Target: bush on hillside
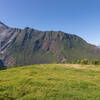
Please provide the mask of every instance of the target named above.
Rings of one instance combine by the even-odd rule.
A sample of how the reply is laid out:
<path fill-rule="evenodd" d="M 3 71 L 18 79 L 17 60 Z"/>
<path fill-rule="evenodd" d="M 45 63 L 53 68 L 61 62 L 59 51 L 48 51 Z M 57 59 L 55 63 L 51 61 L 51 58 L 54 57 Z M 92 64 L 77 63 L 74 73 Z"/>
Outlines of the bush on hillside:
<path fill-rule="evenodd" d="M 96 60 L 92 60 L 92 62 L 91 63 L 95 65 L 98 65 L 99 64 L 99 60 L 97 58 Z"/>
<path fill-rule="evenodd" d="M 86 59 L 82 59 L 81 62 L 81 64 L 88 64 L 88 60 Z"/>
<path fill-rule="evenodd" d="M 81 62 L 82 61 L 78 59 L 77 62 L 77 64 L 80 64 Z"/>

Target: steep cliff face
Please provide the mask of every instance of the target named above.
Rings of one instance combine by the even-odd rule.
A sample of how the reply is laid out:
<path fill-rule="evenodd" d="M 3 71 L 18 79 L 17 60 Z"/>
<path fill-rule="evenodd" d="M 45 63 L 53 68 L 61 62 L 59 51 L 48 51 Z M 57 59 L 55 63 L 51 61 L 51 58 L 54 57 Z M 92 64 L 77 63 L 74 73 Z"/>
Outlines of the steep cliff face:
<path fill-rule="evenodd" d="M 3 61 L 5 65 L 10 66 L 10 67 L 14 65 L 15 66 L 35 64 L 46 63 L 51 63 L 60 62 L 58 63 L 67 62 L 71 62 L 71 61 L 83 58 L 88 58 L 89 60 L 97 58 L 100 58 L 100 49 L 93 45 L 87 43 L 86 41 L 79 37 L 75 35 L 70 34 L 59 31 L 41 31 L 29 28 L 28 27 L 24 29 L 10 28 L 3 24 L 2 24 L 0 28 L 0 57 Z"/>

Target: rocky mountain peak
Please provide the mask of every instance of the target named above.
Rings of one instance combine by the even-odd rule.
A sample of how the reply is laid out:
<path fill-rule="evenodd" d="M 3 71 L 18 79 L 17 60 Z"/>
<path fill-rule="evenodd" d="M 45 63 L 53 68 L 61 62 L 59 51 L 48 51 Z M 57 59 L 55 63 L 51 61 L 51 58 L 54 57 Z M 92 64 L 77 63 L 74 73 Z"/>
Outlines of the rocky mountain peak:
<path fill-rule="evenodd" d="M 0 21 L 0 29 L 1 27 L 8 28 L 8 26 L 7 26 L 3 23 Z"/>
<path fill-rule="evenodd" d="M 87 43 L 86 41 L 79 37 L 75 35 L 59 31 L 43 31 L 37 30 L 27 27 L 23 29 L 15 28 L 10 28 L 1 22 L 0 23 L 0 52 L 1 56 L 0 57 L 2 60 L 4 64 L 4 66 L 10 67 L 14 65 L 19 66 L 36 64 L 51 63 L 57 62 L 60 63 L 76 61 L 80 59 L 86 58 L 90 60 L 98 58 L 99 60 L 100 58 L 100 49 L 93 45 Z M 2 65 L 2 62 L 1 63 Z"/>
<path fill-rule="evenodd" d="M 7 26 L 3 23 L 0 21 L 0 32 L 2 32 L 6 29 L 8 29 L 8 26 Z"/>

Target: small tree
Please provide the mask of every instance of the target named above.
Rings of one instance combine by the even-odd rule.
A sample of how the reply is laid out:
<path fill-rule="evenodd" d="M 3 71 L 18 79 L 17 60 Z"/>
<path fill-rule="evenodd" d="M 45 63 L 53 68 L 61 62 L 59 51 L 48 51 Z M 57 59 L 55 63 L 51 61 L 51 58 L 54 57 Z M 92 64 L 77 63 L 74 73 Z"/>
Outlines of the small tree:
<path fill-rule="evenodd" d="M 78 64 L 82 63 L 81 62 L 78 58 L 77 63 Z"/>
<path fill-rule="evenodd" d="M 99 64 L 99 60 L 97 58 L 96 60 L 92 60 L 92 62 L 91 63 L 95 65 L 98 65 Z"/>
<path fill-rule="evenodd" d="M 82 59 L 81 62 L 81 64 L 88 64 L 88 60 L 86 59 Z"/>

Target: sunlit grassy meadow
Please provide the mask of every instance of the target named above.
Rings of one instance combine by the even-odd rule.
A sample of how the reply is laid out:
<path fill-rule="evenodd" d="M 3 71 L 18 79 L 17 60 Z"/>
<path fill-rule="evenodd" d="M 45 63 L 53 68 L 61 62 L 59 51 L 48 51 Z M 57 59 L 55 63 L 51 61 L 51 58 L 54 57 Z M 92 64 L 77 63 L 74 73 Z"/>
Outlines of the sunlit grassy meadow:
<path fill-rule="evenodd" d="M 42 65 L 34 65 L 21 67 L 13 68 L 5 70 L 0 71 L 0 100 L 100 100 L 100 66 L 86 65 L 81 65 L 63 64 L 46 64 Z"/>

